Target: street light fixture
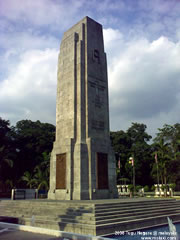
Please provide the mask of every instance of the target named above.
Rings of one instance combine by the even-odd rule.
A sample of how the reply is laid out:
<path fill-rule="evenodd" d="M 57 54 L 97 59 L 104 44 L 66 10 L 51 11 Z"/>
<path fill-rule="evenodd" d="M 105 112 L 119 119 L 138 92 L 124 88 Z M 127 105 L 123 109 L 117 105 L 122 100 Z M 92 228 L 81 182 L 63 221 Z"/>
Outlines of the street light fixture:
<path fill-rule="evenodd" d="M 134 195 L 135 193 L 135 170 L 134 157 L 130 157 L 129 160 L 130 164 L 131 163 L 133 167 L 133 183 Z"/>
<path fill-rule="evenodd" d="M 120 173 L 120 164 L 121 166 L 120 161 L 120 153 L 119 152 L 115 152 L 115 153 L 118 157 L 118 167 Z M 119 173 L 119 177 L 120 179 L 120 175 Z"/>

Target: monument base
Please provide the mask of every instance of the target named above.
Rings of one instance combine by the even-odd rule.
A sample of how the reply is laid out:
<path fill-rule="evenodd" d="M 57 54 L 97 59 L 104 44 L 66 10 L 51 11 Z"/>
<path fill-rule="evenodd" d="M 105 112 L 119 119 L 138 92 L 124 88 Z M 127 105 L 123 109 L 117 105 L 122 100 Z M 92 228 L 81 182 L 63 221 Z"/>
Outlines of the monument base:
<path fill-rule="evenodd" d="M 89 198 L 89 193 L 88 191 L 84 192 L 67 192 L 67 190 L 56 190 L 53 192 L 49 191 L 48 194 L 48 199 L 53 200 L 90 200 L 111 199 L 115 199 L 119 198 L 117 196 L 116 190 L 115 192 L 113 192 L 110 190 L 99 190 L 93 189 L 95 190 L 92 190 L 91 198 Z"/>
<path fill-rule="evenodd" d="M 114 154 L 109 141 L 100 139 L 95 140 L 90 138 L 85 142 L 77 142 L 73 139 L 65 139 L 64 142 L 54 142 L 53 150 L 51 154 L 50 167 L 50 189 L 48 195 L 48 199 L 59 200 L 82 200 L 105 199 L 109 199 L 118 198 L 118 193 L 116 185 L 116 176 L 114 173 L 116 170 L 116 166 Z"/>
<path fill-rule="evenodd" d="M 26 225 L 33 225 L 35 227 L 58 230 L 67 232 L 71 232 L 80 234 L 100 236 L 101 235 L 113 235 L 117 231 L 133 231 L 145 228 L 167 224 L 167 216 L 175 222 L 180 221 L 180 202 L 174 199 L 150 198 L 135 198 L 133 199 L 128 198 L 124 199 L 94 200 L 75 201 L 75 200 L 70 201 L 36 200 L 8 200 L 0 201 L 0 208 L 1 216 L 16 217 L 16 223 Z"/>

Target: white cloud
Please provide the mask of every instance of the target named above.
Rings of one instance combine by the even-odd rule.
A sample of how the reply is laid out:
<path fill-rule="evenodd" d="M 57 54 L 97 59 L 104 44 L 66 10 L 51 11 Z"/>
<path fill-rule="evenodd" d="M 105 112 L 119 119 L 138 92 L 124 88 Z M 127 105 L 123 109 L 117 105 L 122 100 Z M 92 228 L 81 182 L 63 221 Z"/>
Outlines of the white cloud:
<path fill-rule="evenodd" d="M 112 54 L 112 50 L 115 46 L 114 56 L 110 54 L 109 75 L 110 97 L 111 129 L 119 129 L 128 127 L 134 121 L 147 123 L 151 126 L 157 126 L 161 121 L 161 126 L 165 123 L 179 122 L 180 102 L 180 95 L 179 91 L 180 87 L 180 42 L 174 42 L 163 36 L 152 42 L 144 38 L 139 39 L 126 42 L 123 37 L 119 38 L 122 35 L 116 30 L 111 29 L 111 31 L 107 30 L 104 30 L 105 44 L 105 51 L 110 51 Z M 108 34 L 109 31 L 111 32 L 112 39 Z"/>
<path fill-rule="evenodd" d="M 30 50 L 25 52 L 20 56 L 20 60 L 9 73 L 8 77 L 0 83 L 0 102 L 2 103 L 0 111 L 0 115 L 8 119 L 12 119 L 13 123 L 19 120 L 26 119 L 26 118 L 30 119 L 54 122 L 55 120 L 55 108 L 56 86 L 57 79 L 56 75 L 57 69 L 57 59 L 58 51 L 55 49 L 47 49 L 45 50 Z"/>
<path fill-rule="evenodd" d="M 147 124 L 151 129 L 161 127 L 163 123 L 174 123 L 179 121 L 180 103 L 179 89 L 180 63 L 180 2 L 175 0 L 169 1 L 160 0 L 154 1 L 144 0 L 138 1 L 124 0 L 120 1 L 108 0 L 99 1 L 71 0 L 63 1 L 41 0 L 36 1 L 28 0 L 5 0 L 0 2 L 0 63 L 0 100 L 1 104 L 0 111 L 0 116 L 9 119 L 13 122 L 27 118 L 34 120 L 38 119 L 55 123 L 55 107 L 57 54 L 62 33 L 86 15 L 91 17 L 104 25 L 105 50 L 107 54 L 109 75 L 111 118 L 111 129 L 124 129 L 130 126 L 132 121 L 142 122 Z"/>
<path fill-rule="evenodd" d="M 157 128 L 162 126 L 165 123 L 173 124 L 179 121 L 180 103 L 180 96 L 179 92 L 180 82 L 180 43 L 171 42 L 167 37 L 161 37 L 154 41 L 150 41 L 144 38 L 140 38 L 132 41 L 127 41 L 119 30 L 109 29 L 104 29 L 105 47 L 108 56 L 110 96 L 110 108 L 111 128 L 112 130 L 128 128 L 132 122 L 141 122 L 147 124 L 151 129 L 150 133 L 154 134 Z M 18 120 L 29 119 L 55 123 L 56 76 L 57 58 L 58 50 L 52 48 L 48 49 L 30 49 L 21 53 L 17 64 L 13 61 L 9 69 L 8 76 L 0 84 L 0 98 L 1 104 L 0 115 L 6 119 L 10 119 L 14 123 Z M 7 63 L 11 62 L 12 56 L 17 53 L 9 50 L 6 54 Z"/>
<path fill-rule="evenodd" d="M 34 31 L 31 29 L 27 29 L 26 31 L 22 31 L 18 32 L 14 31 L 0 32 L 0 47 L 1 45 L 0 54 L 0 63 L 1 61 L 0 70 L 0 82 L 4 81 L 5 78 L 8 78 L 11 73 L 14 69 L 17 70 L 16 68 L 22 65 L 23 61 L 23 56 L 24 56 L 28 53 L 36 51 L 44 52 L 47 49 L 59 49 L 59 42 L 60 40 L 53 36 L 46 34 L 41 34 L 36 31 Z M 26 62 L 25 58 L 24 61 Z"/>
<path fill-rule="evenodd" d="M 118 42 L 122 40 L 123 38 L 123 34 L 118 30 L 110 28 L 106 29 L 103 29 L 104 40 L 104 44 L 108 47 L 112 46 L 111 47 L 114 45 L 114 40 L 115 42 L 119 41 Z"/>
<path fill-rule="evenodd" d="M 7 49 L 7 50 L 11 49 L 15 49 L 13 51 L 19 51 L 30 49 L 43 49 L 47 47 L 47 46 L 51 48 L 56 47 L 59 45 L 59 39 L 56 38 L 50 35 L 51 36 L 49 36 L 45 34 L 41 34 L 41 35 L 37 32 L 36 31 L 32 31 L 32 29 L 26 29 L 26 31 L 15 32 L 1 33 L 0 34 L 0 44 L 1 48 Z"/>
<path fill-rule="evenodd" d="M 58 29 L 62 28 L 67 27 L 70 22 L 75 18 L 78 18 L 77 12 L 84 2 L 79 0 L 75 1 L 62 1 L 40 0 L 36 1 L 28 0 L 25 1 L 19 0 L 14 1 L 10 0 L 5 1 L 1 1 L 0 6 L 0 15 L 11 21 L 18 22 L 19 26 L 28 25 L 33 25 L 38 27 L 49 26 L 53 29 Z"/>

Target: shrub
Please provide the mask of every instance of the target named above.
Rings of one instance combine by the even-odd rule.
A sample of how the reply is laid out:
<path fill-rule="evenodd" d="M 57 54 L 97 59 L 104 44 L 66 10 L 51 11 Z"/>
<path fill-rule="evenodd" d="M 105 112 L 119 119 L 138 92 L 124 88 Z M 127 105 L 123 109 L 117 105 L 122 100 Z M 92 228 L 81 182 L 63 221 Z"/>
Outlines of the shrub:
<path fill-rule="evenodd" d="M 169 184 L 169 187 L 173 190 L 175 190 L 176 186 L 176 184 L 174 182 L 173 184 Z"/>
<path fill-rule="evenodd" d="M 138 193 L 141 188 L 142 190 L 142 186 L 141 185 L 137 185 L 136 188 L 136 190 Z"/>
<path fill-rule="evenodd" d="M 133 192 L 134 187 L 133 184 L 129 184 L 131 185 L 128 185 L 128 188 L 130 192 Z"/>
<path fill-rule="evenodd" d="M 149 192 L 149 186 L 147 185 L 145 186 L 144 187 L 144 192 Z"/>

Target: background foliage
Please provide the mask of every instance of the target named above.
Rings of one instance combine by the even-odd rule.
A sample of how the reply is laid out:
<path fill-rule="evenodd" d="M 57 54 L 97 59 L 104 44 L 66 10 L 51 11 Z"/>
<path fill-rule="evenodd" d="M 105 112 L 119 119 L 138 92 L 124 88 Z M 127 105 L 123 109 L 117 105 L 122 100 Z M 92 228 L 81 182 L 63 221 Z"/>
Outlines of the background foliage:
<path fill-rule="evenodd" d="M 165 124 L 160 130 L 159 128 L 155 139 L 150 142 L 152 138 L 146 131 L 146 125 L 141 123 L 132 123 L 132 124 L 127 131 L 120 130 L 110 134 L 111 140 L 115 153 L 117 165 L 117 183 L 127 183 L 132 184 L 132 166 L 129 162 L 130 157 L 134 158 L 136 180 L 136 184 L 151 188 L 152 184 L 157 183 L 157 165 L 155 161 L 155 155 L 157 155 L 159 174 L 159 179 L 160 183 L 176 183 L 176 187 L 180 189 L 180 124 L 169 125 Z M 0 118 L 0 189 L 7 189 L 24 187 L 44 189 L 48 190 L 49 178 L 50 155 L 55 137 L 55 126 L 48 123 L 42 123 L 39 121 L 34 122 L 30 120 L 24 120 L 17 122 L 15 126 L 10 126 L 10 121 Z M 120 170 L 118 166 L 118 161 L 120 157 Z"/>
<path fill-rule="evenodd" d="M 34 122 L 30 120 L 24 120 L 17 122 L 16 126 L 10 127 L 9 121 L 4 120 L 0 118 L 0 171 L 0 181 L 7 185 L 6 187 L 43 187 L 48 188 L 49 176 L 49 168 L 50 154 L 55 136 L 55 126 L 51 124 L 46 123 L 42 123 L 39 121 Z M 45 184 L 41 184 L 42 181 Z"/>

